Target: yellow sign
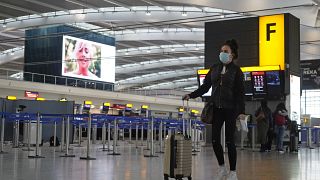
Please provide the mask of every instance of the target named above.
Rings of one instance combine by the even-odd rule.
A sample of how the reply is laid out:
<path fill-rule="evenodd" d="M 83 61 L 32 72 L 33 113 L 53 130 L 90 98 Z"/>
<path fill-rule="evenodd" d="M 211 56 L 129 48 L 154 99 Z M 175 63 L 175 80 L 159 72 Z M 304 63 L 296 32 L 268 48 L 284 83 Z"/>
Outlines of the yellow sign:
<path fill-rule="evenodd" d="M 198 69 L 198 74 L 202 75 L 206 74 L 205 75 L 209 72 L 209 69 L 200 69 L 199 71 Z"/>
<path fill-rule="evenodd" d="M 127 109 L 128 108 L 132 108 L 134 106 L 131 104 L 126 104 Z"/>
<path fill-rule="evenodd" d="M 45 101 L 45 98 L 37 97 L 36 100 L 39 101 Z"/>
<path fill-rule="evenodd" d="M 17 99 L 16 96 L 7 96 L 7 100 L 16 100 Z"/>
<path fill-rule="evenodd" d="M 102 105 L 105 106 L 110 107 L 110 103 L 106 102 Z"/>
<path fill-rule="evenodd" d="M 269 71 L 280 70 L 279 64 L 278 66 L 259 66 L 245 67 L 241 67 L 242 72 L 248 72 L 263 71 Z"/>
<path fill-rule="evenodd" d="M 142 109 L 148 109 L 149 108 L 148 105 L 142 105 Z"/>
<path fill-rule="evenodd" d="M 179 109 L 179 112 L 184 112 L 184 110 L 181 106 Z"/>
<path fill-rule="evenodd" d="M 200 112 L 196 110 L 191 110 L 192 113 L 197 114 Z"/>
<path fill-rule="evenodd" d="M 88 105 L 92 105 L 92 101 L 84 101 L 84 104 Z"/>
<path fill-rule="evenodd" d="M 284 14 L 279 14 L 281 15 L 277 15 L 265 16 L 259 17 L 259 66 L 265 66 L 280 65 L 280 70 L 285 70 L 285 45 L 284 18 Z"/>
<path fill-rule="evenodd" d="M 65 98 L 63 98 L 58 101 L 62 102 L 66 102 L 68 100 Z"/>

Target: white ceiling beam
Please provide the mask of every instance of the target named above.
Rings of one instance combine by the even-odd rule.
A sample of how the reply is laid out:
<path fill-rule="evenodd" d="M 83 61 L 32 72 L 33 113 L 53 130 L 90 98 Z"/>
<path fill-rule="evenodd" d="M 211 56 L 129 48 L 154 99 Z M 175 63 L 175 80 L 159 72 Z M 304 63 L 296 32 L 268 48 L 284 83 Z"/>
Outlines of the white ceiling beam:
<path fill-rule="evenodd" d="M 122 7 L 132 10 L 132 9 L 133 8 L 128 5 L 124 3 L 113 0 L 102 0 L 108 3 L 116 5 Z"/>
<path fill-rule="evenodd" d="M 20 59 L 22 58 L 20 57 L 24 57 L 24 49 L 22 50 L 15 51 L 13 55 L 12 55 L 9 53 L 4 54 L 0 54 L 0 65 L 3 64 L 14 61 Z"/>
<path fill-rule="evenodd" d="M 2 17 L 9 18 L 13 18 L 14 16 L 7 14 L 3 13 L 0 13 L 1 18 Z"/>
<path fill-rule="evenodd" d="M 185 41 L 183 40 L 192 41 L 192 40 L 199 41 L 204 41 L 204 32 L 165 32 L 161 33 L 144 33 L 130 34 L 118 35 L 117 38 L 118 41 L 136 41 L 143 40 L 141 41 L 152 40 L 174 40 Z"/>
<path fill-rule="evenodd" d="M 185 70 L 186 69 L 181 70 L 177 70 L 173 71 L 156 73 L 139 76 L 134 77 L 119 81 L 118 81 L 115 83 L 120 85 L 116 85 L 115 89 L 118 90 L 126 89 L 132 87 L 138 86 L 142 84 L 146 84 L 146 83 L 158 81 L 167 79 L 191 75 L 196 75 L 196 70 L 200 68 L 195 68 L 190 70 L 191 69 Z"/>
<path fill-rule="evenodd" d="M 165 56 L 165 55 L 169 55 L 169 57 L 173 57 L 171 55 L 177 54 L 180 53 L 186 53 L 192 56 L 195 56 L 191 53 L 194 52 L 201 52 L 204 50 L 204 46 L 199 46 L 197 50 L 196 47 L 191 46 L 189 47 L 176 47 L 172 46 L 174 47 L 174 51 L 173 52 L 171 47 L 163 48 L 149 49 L 146 47 L 143 48 L 145 49 L 141 49 L 136 51 L 126 51 L 122 49 L 122 51 L 116 53 L 116 56 L 134 56 L 141 55 L 139 56 L 150 55 L 155 55 L 157 54 Z"/>
<path fill-rule="evenodd" d="M 155 61 L 149 61 L 132 64 L 130 67 L 130 64 L 125 66 L 126 67 L 118 66 L 116 68 L 116 73 L 119 74 L 129 74 L 138 71 L 159 68 L 176 66 L 185 65 L 190 65 L 194 64 L 200 66 L 198 65 L 203 65 L 204 61 L 204 59 L 203 58 L 195 57 L 190 57 L 183 59 L 184 58 L 174 59 L 166 59 Z"/>
<path fill-rule="evenodd" d="M 48 4 L 43 2 L 41 2 L 37 0 L 23 0 L 34 4 L 35 4 L 45 7 L 61 11 L 68 11 L 68 9 L 63 8 L 52 4 Z"/>
<path fill-rule="evenodd" d="M 0 6 L 6 7 L 12 9 L 20 11 L 29 13 L 30 14 L 38 14 L 40 13 L 29 9 L 28 9 L 17 6 L 2 2 L 0 2 Z"/>
<path fill-rule="evenodd" d="M 170 90 L 174 89 L 181 88 L 193 85 L 196 85 L 197 83 L 197 78 L 189 78 L 187 79 L 182 79 L 171 82 L 162 83 L 156 84 L 149 86 L 147 86 L 140 89 L 172 89 Z"/>
<path fill-rule="evenodd" d="M 80 16 L 77 14 L 66 14 L 62 15 L 50 16 L 50 18 L 46 17 L 42 17 L 29 19 L 25 19 L 22 21 L 13 21 L 11 20 L 7 22 L 7 28 L 4 30 L 9 30 L 22 29 L 49 25 L 56 24 L 81 23 L 88 22 L 88 23 L 93 22 L 98 22 L 105 21 L 118 23 L 125 22 L 139 22 L 152 23 L 157 22 L 168 21 L 181 18 L 181 14 L 180 13 L 165 11 L 157 11 L 153 13 L 152 18 L 146 18 L 145 12 L 141 11 L 134 12 L 132 11 L 128 11 L 126 12 L 101 12 L 87 13 Z M 207 14 L 200 12 L 194 12 L 189 14 L 189 18 L 203 16 Z M 123 29 L 127 29 L 128 27 L 123 26 Z M 116 29 L 120 29 L 117 26 Z M 204 21 L 202 21 L 203 26 Z"/>
<path fill-rule="evenodd" d="M 140 0 L 154 6 L 156 6 L 162 8 L 164 10 L 166 10 L 166 7 L 163 5 L 159 3 L 152 0 Z"/>
<path fill-rule="evenodd" d="M 2 46 L 2 45 L 14 48 L 18 46 L 15 44 L 4 42 L 5 43 L 0 43 L 0 46 Z"/>
<path fill-rule="evenodd" d="M 0 32 L 0 36 L 11 38 L 17 39 L 15 38 L 21 38 L 21 37 L 14 35 L 2 32 Z"/>
<path fill-rule="evenodd" d="M 71 3 L 84 7 L 94 9 L 99 9 L 97 7 L 87 3 L 88 2 L 83 2 L 76 0 L 64 0 L 66 1 L 70 3 Z"/>
<path fill-rule="evenodd" d="M 183 3 L 193 6 L 213 7 L 221 9 L 225 9 L 236 12 L 244 12 L 253 11 L 249 14 L 262 15 L 266 15 L 284 13 L 284 12 L 293 14 L 299 18 L 301 23 L 307 25 L 314 26 L 318 12 L 318 7 L 314 4 L 313 0 L 292 0 L 288 1 L 270 0 L 261 0 L 257 1 L 251 0 L 243 0 L 239 1 L 229 0 L 223 0 L 218 1 L 206 0 L 197 1 L 193 0 L 184 0 Z M 181 0 L 156 0 L 162 2 L 181 3 Z M 266 9 L 275 9 L 271 10 L 266 11 Z"/>

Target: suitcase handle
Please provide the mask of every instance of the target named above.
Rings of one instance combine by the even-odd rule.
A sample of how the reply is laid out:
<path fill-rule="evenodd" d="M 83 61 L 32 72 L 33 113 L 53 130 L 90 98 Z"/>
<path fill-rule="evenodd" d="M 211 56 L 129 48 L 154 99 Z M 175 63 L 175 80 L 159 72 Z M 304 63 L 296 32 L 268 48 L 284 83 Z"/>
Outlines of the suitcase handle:
<path fill-rule="evenodd" d="M 173 154 L 174 152 L 173 158 L 174 164 L 174 168 L 177 168 L 177 140 L 174 140 L 174 150 Z"/>
<path fill-rule="evenodd" d="M 190 107 L 189 106 L 189 100 L 182 100 L 183 112 L 183 118 L 187 118 L 186 117 L 185 115 L 189 112 Z M 186 101 L 186 107 L 184 102 L 184 101 Z"/>

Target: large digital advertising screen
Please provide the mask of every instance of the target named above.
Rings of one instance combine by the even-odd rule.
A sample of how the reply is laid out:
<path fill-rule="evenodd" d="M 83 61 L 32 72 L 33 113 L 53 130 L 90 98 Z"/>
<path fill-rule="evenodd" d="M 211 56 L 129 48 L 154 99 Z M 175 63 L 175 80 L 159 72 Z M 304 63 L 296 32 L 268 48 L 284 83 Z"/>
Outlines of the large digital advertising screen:
<path fill-rule="evenodd" d="M 115 81 L 115 47 L 113 46 L 86 40 L 69 36 L 63 36 L 63 41 L 62 60 L 63 58 L 62 67 L 62 76 L 65 76 L 93 80 L 114 83 Z"/>

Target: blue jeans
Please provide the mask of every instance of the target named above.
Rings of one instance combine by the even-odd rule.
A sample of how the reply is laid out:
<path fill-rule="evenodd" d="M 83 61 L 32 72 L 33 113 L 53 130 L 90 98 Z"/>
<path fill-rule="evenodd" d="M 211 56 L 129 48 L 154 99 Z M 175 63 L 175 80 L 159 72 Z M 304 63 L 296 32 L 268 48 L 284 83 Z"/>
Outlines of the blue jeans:
<path fill-rule="evenodd" d="M 277 150 L 283 150 L 283 142 L 285 127 L 284 125 L 280 126 L 276 125 L 275 127 L 276 139 L 277 146 L 276 147 Z"/>

